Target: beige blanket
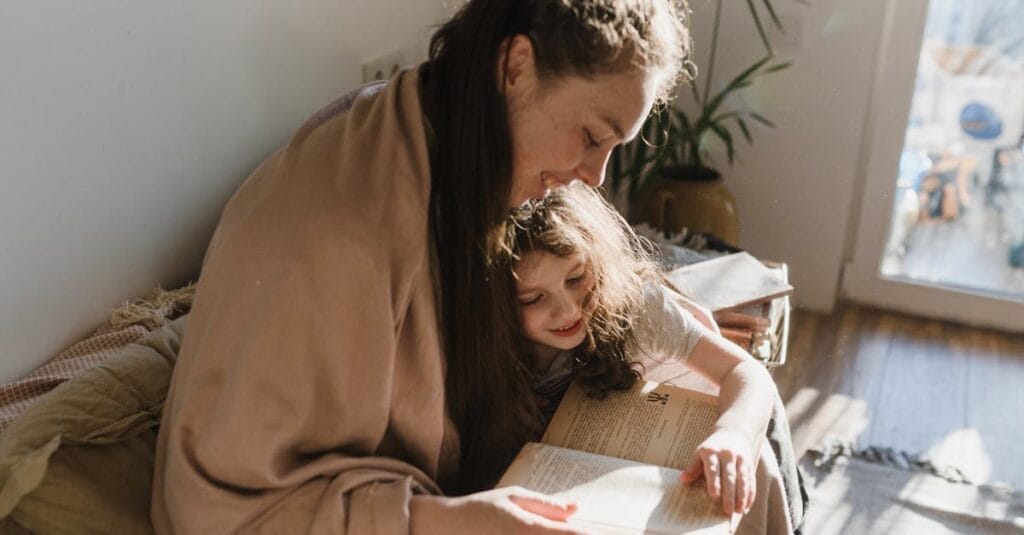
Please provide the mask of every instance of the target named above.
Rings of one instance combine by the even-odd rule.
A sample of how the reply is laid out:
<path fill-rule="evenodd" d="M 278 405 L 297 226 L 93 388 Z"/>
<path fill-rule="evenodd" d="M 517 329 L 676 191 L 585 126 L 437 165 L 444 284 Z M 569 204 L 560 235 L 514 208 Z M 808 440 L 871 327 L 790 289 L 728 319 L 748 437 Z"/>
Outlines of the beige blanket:
<path fill-rule="evenodd" d="M 429 160 L 417 89 L 416 69 L 347 96 L 310 119 L 284 148 L 259 165 L 228 204 L 207 252 L 182 350 L 174 372 L 158 442 L 151 516 L 157 533 L 273 532 L 278 533 L 395 533 L 407 530 L 408 500 L 414 493 L 437 491 L 433 480 L 451 470 L 458 455 L 444 408 L 443 370 L 428 239 Z"/>

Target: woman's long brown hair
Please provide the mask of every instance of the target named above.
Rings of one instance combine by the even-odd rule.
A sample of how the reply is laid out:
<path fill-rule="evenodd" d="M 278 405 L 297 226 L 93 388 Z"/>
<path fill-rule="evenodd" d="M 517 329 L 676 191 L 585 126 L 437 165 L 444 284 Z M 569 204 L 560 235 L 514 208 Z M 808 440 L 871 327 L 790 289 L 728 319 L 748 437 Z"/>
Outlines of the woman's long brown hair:
<path fill-rule="evenodd" d="M 440 322 L 445 348 L 447 409 L 461 437 L 461 464 L 457 480 L 440 482 L 448 493 L 466 493 L 490 487 L 524 442 L 536 438 L 540 430 L 526 367 L 515 352 L 518 324 L 505 294 L 512 275 L 498 259 L 501 254 L 512 181 L 512 146 L 507 110 L 497 77 L 500 45 L 513 35 L 528 35 L 533 45 L 537 72 L 542 82 L 571 75 L 586 76 L 629 68 L 658 69 L 668 86 L 679 76 L 689 43 L 677 0 L 471 0 L 432 36 L 428 61 L 421 69 L 421 95 L 430 141 L 431 171 L 431 231 L 438 253 L 440 289 Z"/>

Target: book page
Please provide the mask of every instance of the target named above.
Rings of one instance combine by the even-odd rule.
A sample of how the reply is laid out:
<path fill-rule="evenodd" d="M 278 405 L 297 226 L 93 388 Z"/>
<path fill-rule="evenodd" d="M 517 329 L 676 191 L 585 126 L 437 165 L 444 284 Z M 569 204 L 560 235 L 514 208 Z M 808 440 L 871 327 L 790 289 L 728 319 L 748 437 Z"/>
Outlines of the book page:
<path fill-rule="evenodd" d="M 700 486 L 692 487 L 680 483 L 680 471 L 531 442 L 524 447 L 499 483 L 498 487 L 517 485 L 531 490 L 565 498 L 578 503 L 578 509 L 567 523 L 593 533 L 643 533 L 666 534 L 673 533 L 724 534 L 729 532 L 729 519 Z"/>
<path fill-rule="evenodd" d="M 655 465 L 667 468 L 684 469 L 698 445 L 709 436 L 718 417 L 717 399 L 710 396 L 668 385 L 640 381 L 631 391 L 609 393 L 604 400 L 590 399 L 575 382 L 569 387 L 541 442 L 555 446 Z"/>

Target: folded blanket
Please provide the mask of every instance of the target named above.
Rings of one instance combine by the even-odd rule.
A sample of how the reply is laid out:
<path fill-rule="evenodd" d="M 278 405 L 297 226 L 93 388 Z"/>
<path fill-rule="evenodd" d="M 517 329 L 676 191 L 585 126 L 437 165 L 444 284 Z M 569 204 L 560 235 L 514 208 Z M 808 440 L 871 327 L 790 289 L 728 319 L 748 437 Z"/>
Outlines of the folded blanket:
<path fill-rule="evenodd" d="M 7 428 L 10 423 L 27 409 L 40 397 L 64 382 L 111 357 L 128 345 L 138 340 L 149 331 L 142 325 L 131 325 L 118 329 L 106 325 L 86 339 L 75 344 L 59 354 L 52 360 L 22 379 L 0 386 L 0 432 Z"/>
<path fill-rule="evenodd" d="M 124 304 L 112 313 L 111 319 L 87 338 L 73 345 L 59 354 L 51 361 L 19 380 L 0 386 L 0 433 L 41 396 L 73 377 L 113 356 L 151 331 L 160 327 L 189 310 L 194 294 L 194 285 L 190 285 L 171 291 L 166 291 L 158 288 L 149 295 Z"/>
<path fill-rule="evenodd" d="M 37 533 L 62 533 L 72 529 L 77 533 L 150 533 L 149 506 L 157 429 L 185 321 L 184 317 L 152 332 L 40 397 L 0 436 L 0 532 L 24 529 Z"/>

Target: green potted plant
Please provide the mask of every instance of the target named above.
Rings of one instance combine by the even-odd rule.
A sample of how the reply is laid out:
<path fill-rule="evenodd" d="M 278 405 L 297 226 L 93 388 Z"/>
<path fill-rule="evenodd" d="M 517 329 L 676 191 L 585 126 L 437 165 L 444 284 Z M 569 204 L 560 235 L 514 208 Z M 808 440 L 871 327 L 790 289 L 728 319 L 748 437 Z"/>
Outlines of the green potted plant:
<path fill-rule="evenodd" d="M 755 83 L 758 78 L 788 68 L 789 62 L 774 62 L 774 51 L 769 41 L 762 17 L 753 0 L 746 0 L 749 11 L 767 54 L 735 76 L 719 90 L 713 93 L 712 86 L 721 20 L 722 0 L 716 0 L 707 68 L 703 74 L 703 93 L 693 81 L 685 93 L 692 101 L 683 106 L 671 105 L 658 111 L 648 118 L 636 140 L 617 149 L 611 156 L 609 186 L 611 195 L 624 195 L 631 203 L 630 220 L 646 222 L 667 233 L 678 232 L 684 227 L 696 232 L 711 232 L 730 243 L 738 243 L 739 223 L 731 193 L 722 184 L 721 175 L 710 160 L 709 148 L 719 143 L 724 147 L 729 164 L 735 160 L 737 138 L 742 136 L 748 143 L 752 142 L 751 123 L 774 127 L 770 120 L 754 111 L 732 108 L 727 98 Z M 782 32 L 782 25 L 770 0 L 761 0 L 769 19 Z"/>

